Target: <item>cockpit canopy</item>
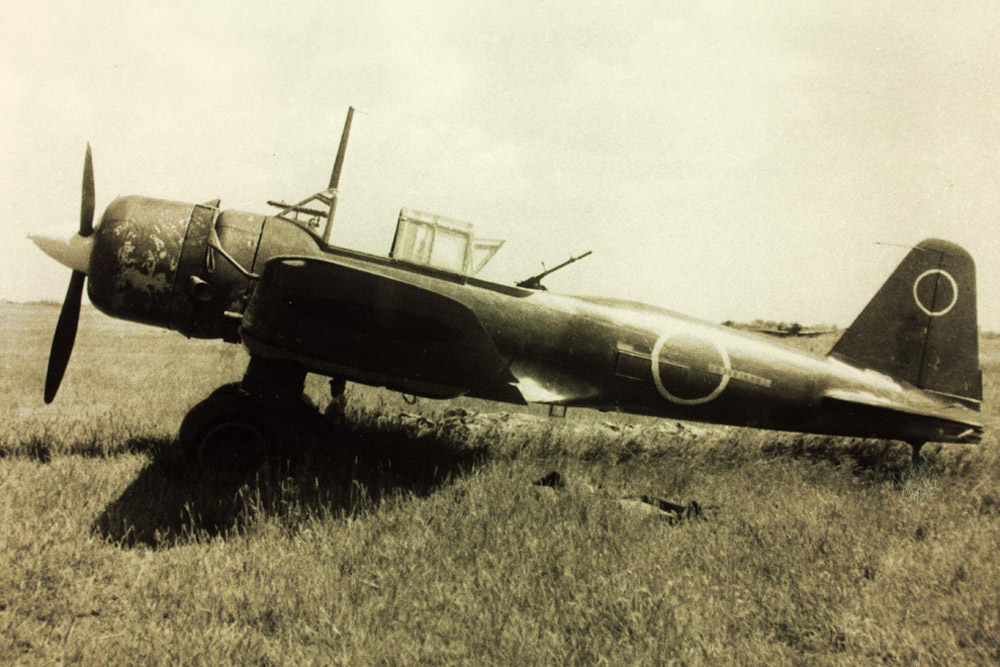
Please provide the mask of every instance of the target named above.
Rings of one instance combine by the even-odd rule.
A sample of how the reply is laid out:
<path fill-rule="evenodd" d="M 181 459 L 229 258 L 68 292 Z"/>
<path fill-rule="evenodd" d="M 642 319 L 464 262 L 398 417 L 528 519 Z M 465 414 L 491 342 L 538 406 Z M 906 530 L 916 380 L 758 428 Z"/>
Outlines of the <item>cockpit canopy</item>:
<path fill-rule="evenodd" d="M 394 259 L 467 276 L 476 275 L 489 261 L 503 244 L 502 240 L 475 239 L 474 229 L 471 223 L 405 208 L 400 211 L 390 256 Z"/>

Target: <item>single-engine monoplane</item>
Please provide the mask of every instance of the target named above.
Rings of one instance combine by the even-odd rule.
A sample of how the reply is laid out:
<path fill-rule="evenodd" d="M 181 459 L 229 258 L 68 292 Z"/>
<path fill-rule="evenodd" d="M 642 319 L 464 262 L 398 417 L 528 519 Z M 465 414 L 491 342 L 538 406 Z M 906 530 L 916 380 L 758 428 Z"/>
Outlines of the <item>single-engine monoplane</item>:
<path fill-rule="evenodd" d="M 466 396 L 517 404 L 541 403 L 800 432 L 901 440 L 911 444 L 915 462 L 924 442 L 978 443 L 983 429 L 976 417 L 982 399 L 974 260 L 954 243 L 933 239 L 918 242 L 824 358 L 759 337 L 644 304 L 607 298 L 562 295 L 545 291 L 538 276 L 516 285 L 493 283 L 476 276 L 502 242 L 476 238 L 472 224 L 403 208 L 389 256 L 377 256 L 329 244 L 352 114 L 349 110 L 329 187 L 295 204 L 269 202 L 280 210 L 272 215 L 221 209 L 219 201 L 194 204 L 131 195 L 113 200 L 94 227 L 94 178 L 89 145 L 85 162 L 81 219 L 77 234 L 32 237 L 40 248 L 73 271 L 52 344 L 44 396 L 47 403 L 54 399 L 73 347 L 84 283 L 93 304 L 107 315 L 174 330 L 188 337 L 243 343 L 251 356 L 243 381 L 222 387 L 193 408 L 181 425 L 181 444 L 192 457 L 255 457 L 294 437 L 305 375 L 312 372 L 332 378 L 332 387 L 351 381 L 436 399 Z"/>
<path fill-rule="evenodd" d="M 749 330 L 777 337 L 817 337 L 834 332 L 836 330 L 829 328 L 814 328 L 804 327 L 798 323 L 787 324 L 779 324 L 775 326 L 751 326 Z"/>

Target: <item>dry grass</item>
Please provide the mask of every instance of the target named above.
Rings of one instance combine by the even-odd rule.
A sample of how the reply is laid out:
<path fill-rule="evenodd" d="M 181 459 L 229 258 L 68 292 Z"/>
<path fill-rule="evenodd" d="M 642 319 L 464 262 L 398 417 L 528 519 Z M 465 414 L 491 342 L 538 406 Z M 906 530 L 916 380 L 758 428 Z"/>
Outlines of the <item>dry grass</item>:
<path fill-rule="evenodd" d="M 397 395 L 352 386 L 347 427 L 336 445 L 315 450 L 287 467 L 242 478 L 189 468 L 176 458 L 173 437 L 183 412 L 218 384 L 239 378 L 246 360 L 240 349 L 118 323 L 85 310 L 74 358 L 56 404 L 41 406 L 41 386 L 55 309 L 3 305 L 2 386 L 5 398 L 0 438 L 0 662 L 345 664 L 480 663 L 522 664 L 605 663 L 980 663 L 1000 661 L 1000 450 L 992 430 L 980 447 L 928 446 L 929 468 L 911 473 L 906 445 L 718 428 L 703 428 L 573 410 L 565 421 L 478 402 L 404 404 Z M 618 496 L 651 494 L 710 506 L 705 519 L 672 525 L 621 509 Z M 997 423 L 1000 340 L 988 338 L 983 349 L 990 425 Z M 571 481 L 564 491 L 540 490 L 529 482 L 556 468 Z"/>

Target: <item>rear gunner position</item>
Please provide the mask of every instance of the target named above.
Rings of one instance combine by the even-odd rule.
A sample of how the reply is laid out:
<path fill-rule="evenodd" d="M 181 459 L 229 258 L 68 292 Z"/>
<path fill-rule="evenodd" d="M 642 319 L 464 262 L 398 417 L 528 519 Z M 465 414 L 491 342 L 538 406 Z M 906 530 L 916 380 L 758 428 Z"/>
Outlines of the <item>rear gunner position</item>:
<path fill-rule="evenodd" d="M 351 115 L 350 111 L 329 188 L 296 204 L 272 203 L 282 210 L 274 216 L 219 209 L 219 201 L 196 205 L 133 196 L 114 200 L 94 228 L 94 185 L 89 148 L 85 165 L 80 231 L 68 239 L 36 235 L 36 244 L 74 272 L 53 341 L 45 392 L 46 403 L 54 398 L 71 353 L 84 283 L 93 304 L 109 315 L 175 330 L 189 337 L 216 338 L 245 345 L 252 357 L 242 383 L 222 387 L 191 411 L 181 428 L 182 446 L 195 458 L 253 459 L 296 438 L 289 412 L 303 409 L 299 400 L 306 372 L 328 375 L 336 386 L 350 380 L 432 398 L 471 396 L 497 401 L 586 407 L 700 421 L 814 433 L 904 440 L 912 445 L 915 462 L 925 441 L 978 443 L 983 429 L 976 419 L 981 400 L 974 262 L 967 252 L 952 243 L 931 238 L 915 246 L 825 358 L 804 353 L 758 337 L 643 304 L 602 298 L 556 295 L 545 290 L 538 276 L 514 286 L 487 282 L 475 276 L 502 243 L 475 238 L 471 224 L 404 208 L 388 258 L 329 245 Z"/>

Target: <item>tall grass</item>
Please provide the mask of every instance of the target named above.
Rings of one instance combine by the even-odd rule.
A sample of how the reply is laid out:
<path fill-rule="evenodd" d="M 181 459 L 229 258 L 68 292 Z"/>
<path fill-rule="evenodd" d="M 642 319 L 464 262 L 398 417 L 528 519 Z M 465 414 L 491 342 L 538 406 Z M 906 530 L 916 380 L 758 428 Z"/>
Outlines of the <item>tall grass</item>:
<path fill-rule="evenodd" d="M 4 324 L 12 333 L 0 350 L 6 406 L 0 420 L 0 662 L 343 664 L 484 663 L 517 664 L 590 663 L 979 663 L 1000 661 L 1000 456 L 993 431 L 980 447 L 927 445 L 928 467 L 912 472 L 906 444 L 698 426 L 574 411 L 564 421 L 475 401 L 407 405 L 391 393 L 351 386 L 345 427 L 289 463 L 242 476 L 191 467 L 177 456 L 173 435 L 184 412 L 217 385 L 238 378 L 246 359 L 237 347 L 203 343 L 106 320 L 86 311 L 70 370 L 54 406 L 42 407 L 40 393 L 54 310 L 4 306 Z M 706 516 L 674 525 L 623 508 L 618 498 L 643 494 L 702 503 Z M 995 424 L 1000 343 L 984 342 L 988 424 Z M 553 469 L 569 481 L 563 490 L 540 488 L 530 483 Z M 322 381 L 311 378 L 308 389 L 319 397 Z"/>

